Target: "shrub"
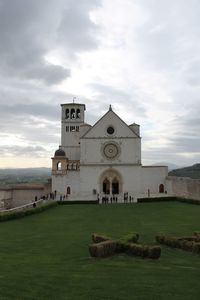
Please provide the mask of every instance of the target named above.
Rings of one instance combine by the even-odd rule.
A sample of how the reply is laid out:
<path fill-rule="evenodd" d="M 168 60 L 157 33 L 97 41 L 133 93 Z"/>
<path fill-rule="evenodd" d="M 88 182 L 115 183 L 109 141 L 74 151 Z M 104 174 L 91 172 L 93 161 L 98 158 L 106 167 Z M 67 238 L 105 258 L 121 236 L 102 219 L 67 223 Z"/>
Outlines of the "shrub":
<path fill-rule="evenodd" d="M 193 247 L 193 252 L 197 254 L 200 254 L 200 243 L 195 243 Z"/>
<path fill-rule="evenodd" d="M 193 199 L 181 198 L 177 198 L 177 201 L 190 204 L 200 205 L 200 201 L 198 200 Z"/>
<path fill-rule="evenodd" d="M 146 198 L 138 198 L 138 203 L 144 203 L 159 202 L 164 202 L 171 201 L 175 201 L 178 199 L 175 197 L 155 197 L 153 198 L 150 197 Z"/>
<path fill-rule="evenodd" d="M 116 241 L 109 240 L 95 244 L 93 244 L 89 245 L 89 251 L 91 256 L 94 257 L 107 257 L 116 253 L 117 251 L 117 243 Z"/>
<path fill-rule="evenodd" d="M 57 201 L 58 205 L 71 205 L 75 204 L 73 205 L 80 204 L 98 204 L 98 200 L 63 200 L 61 201 L 59 200 Z"/>
<path fill-rule="evenodd" d="M 194 233 L 194 237 L 195 236 L 199 238 L 200 238 L 200 232 L 195 231 Z"/>
<path fill-rule="evenodd" d="M 124 236 L 119 240 L 126 243 L 137 243 L 139 239 L 139 234 L 137 233 L 132 232 Z"/>
<path fill-rule="evenodd" d="M 158 243 L 163 244 L 164 244 L 165 236 L 163 235 L 157 235 L 155 238 Z"/>
<path fill-rule="evenodd" d="M 161 253 L 161 247 L 157 246 L 152 246 L 152 247 L 145 245 L 131 243 L 127 245 L 126 253 L 130 255 L 132 255 L 139 256 L 143 258 L 147 258 L 158 259 L 160 257 Z"/>
<path fill-rule="evenodd" d="M 43 212 L 43 211 L 48 209 L 57 205 L 57 203 L 55 202 L 50 202 L 52 203 L 45 204 L 34 208 L 21 211 L 15 212 L 9 212 L 4 214 L 0 214 L 0 222 L 9 221 L 7 220 L 12 220 L 20 218 L 33 214 Z"/>
<path fill-rule="evenodd" d="M 194 247 L 195 243 L 196 242 L 191 242 L 186 240 L 182 240 L 181 242 L 180 240 L 180 247 L 181 249 L 186 251 L 193 252 Z"/>
<path fill-rule="evenodd" d="M 195 253 L 200 254 L 200 243 L 198 237 L 195 236 L 191 237 L 177 237 L 169 236 L 159 235 L 155 237 L 157 242 L 161 244 L 163 244 L 173 248 L 177 248 L 187 251 Z"/>
<path fill-rule="evenodd" d="M 129 247 L 129 243 L 121 241 L 120 239 L 118 242 L 117 240 L 117 252 L 119 253 L 123 253 L 127 252 L 127 251 Z"/>
<path fill-rule="evenodd" d="M 154 247 L 150 247 L 149 250 L 148 257 L 154 259 L 158 259 L 160 257 L 161 253 L 161 247 L 157 246 L 152 246 Z"/>
<path fill-rule="evenodd" d="M 111 238 L 106 236 L 101 235 L 94 233 L 92 235 L 92 241 L 95 243 L 99 243 L 104 241 L 111 240 Z"/>

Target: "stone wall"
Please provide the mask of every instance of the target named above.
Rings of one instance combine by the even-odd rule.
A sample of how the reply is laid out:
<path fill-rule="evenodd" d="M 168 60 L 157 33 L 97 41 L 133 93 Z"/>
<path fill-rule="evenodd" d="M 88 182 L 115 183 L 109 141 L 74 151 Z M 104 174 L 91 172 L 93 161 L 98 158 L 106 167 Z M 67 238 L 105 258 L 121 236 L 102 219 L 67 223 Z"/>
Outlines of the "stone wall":
<path fill-rule="evenodd" d="M 168 190 L 170 190 L 170 194 L 174 196 L 191 199 L 200 200 L 200 179 L 193 179 L 186 177 L 182 177 L 168 176 L 167 179 Z"/>
<path fill-rule="evenodd" d="M 51 192 L 51 182 L 46 183 L 48 184 L 23 184 L 14 185 L 10 187 L 0 188 L 0 209 L 8 209 L 24 205 L 33 202 L 36 196 L 39 200 L 39 198 L 48 194 Z"/>

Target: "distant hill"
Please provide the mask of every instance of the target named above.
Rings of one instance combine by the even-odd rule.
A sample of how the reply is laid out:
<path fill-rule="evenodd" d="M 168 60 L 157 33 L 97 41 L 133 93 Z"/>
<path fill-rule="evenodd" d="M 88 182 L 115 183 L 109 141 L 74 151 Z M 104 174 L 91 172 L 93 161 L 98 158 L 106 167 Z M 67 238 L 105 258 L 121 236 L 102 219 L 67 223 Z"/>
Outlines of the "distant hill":
<path fill-rule="evenodd" d="M 51 169 L 49 168 L 22 168 L 18 169 L 0 169 L 0 186 L 23 183 L 44 183 L 48 181 L 48 180 L 51 176 Z"/>
<path fill-rule="evenodd" d="M 192 166 L 176 169 L 169 172 L 169 176 L 187 177 L 189 177 L 195 179 L 200 179 L 200 163 L 197 164 L 195 164 Z"/>
<path fill-rule="evenodd" d="M 180 167 L 176 165 L 168 162 L 160 162 L 153 164 L 156 166 L 168 166 L 168 170 L 170 171 L 178 168 Z"/>

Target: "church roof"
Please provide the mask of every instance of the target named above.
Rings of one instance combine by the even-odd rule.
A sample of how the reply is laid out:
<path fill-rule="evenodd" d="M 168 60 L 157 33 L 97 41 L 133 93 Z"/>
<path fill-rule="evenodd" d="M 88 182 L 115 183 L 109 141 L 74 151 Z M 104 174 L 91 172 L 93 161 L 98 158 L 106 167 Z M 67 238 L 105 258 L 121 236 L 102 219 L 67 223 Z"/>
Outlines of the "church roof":
<path fill-rule="evenodd" d="M 133 133 L 139 138 L 141 137 L 131 128 L 112 110 L 112 106 L 110 104 L 109 109 L 95 124 L 90 128 L 89 129 L 81 138 L 87 137 L 86 136 L 87 134 L 91 132 L 93 128 L 97 126 L 107 115 L 111 113 L 112 114 L 118 118 L 128 129 L 129 130 Z"/>

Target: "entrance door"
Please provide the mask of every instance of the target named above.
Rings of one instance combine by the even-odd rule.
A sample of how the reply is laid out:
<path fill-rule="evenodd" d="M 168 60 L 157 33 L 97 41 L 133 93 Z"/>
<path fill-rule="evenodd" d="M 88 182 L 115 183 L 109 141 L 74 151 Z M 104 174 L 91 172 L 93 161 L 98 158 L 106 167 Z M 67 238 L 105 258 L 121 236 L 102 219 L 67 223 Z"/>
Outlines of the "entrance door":
<path fill-rule="evenodd" d="M 119 194 L 119 183 L 117 179 L 115 177 L 112 182 L 112 194 L 114 195 L 115 194 Z"/>
<path fill-rule="evenodd" d="M 105 180 L 103 182 L 103 193 L 105 194 L 109 194 L 110 192 L 110 183 L 108 179 L 106 177 Z"/>

